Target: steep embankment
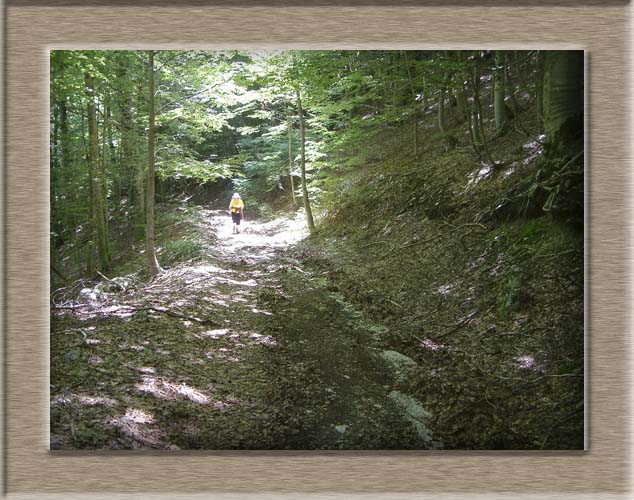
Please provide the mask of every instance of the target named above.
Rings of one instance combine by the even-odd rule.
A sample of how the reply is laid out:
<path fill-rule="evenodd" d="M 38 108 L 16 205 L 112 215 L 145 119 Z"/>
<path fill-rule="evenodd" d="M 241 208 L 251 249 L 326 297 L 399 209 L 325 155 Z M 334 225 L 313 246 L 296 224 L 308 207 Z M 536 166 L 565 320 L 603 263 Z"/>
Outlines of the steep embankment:
<path fill-rule="evenodd" d="M 553 165 L 543 161 L 543 144 L 516 130 L 489 143 L 492 162 L 476 161 L 470 147 L 448 151 L 433 144 L 415 160 L 402 143 L 384 144 L 387 154 L 362 171 L 338 176 L 324 187 L 333 191 L 325 203 L 320 235 L 303 245 L 298 255 L 307 264 L 327 274 L 334 289 L 387 328 L 378 338 L 384 349 L 394 349 L 414 359 L 418 363 L 403 390 L 421 401 L 433 415 L 431 427 L 447 448 L 583 448 L 583 241 L 580 173 L 569 164 Z"/>

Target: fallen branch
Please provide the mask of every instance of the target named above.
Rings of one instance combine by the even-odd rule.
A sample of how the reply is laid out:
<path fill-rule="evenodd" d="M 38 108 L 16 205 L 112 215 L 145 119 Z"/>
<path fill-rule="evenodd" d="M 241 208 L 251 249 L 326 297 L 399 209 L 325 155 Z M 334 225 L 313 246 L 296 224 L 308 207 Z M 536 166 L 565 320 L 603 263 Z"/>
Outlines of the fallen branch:
<path fill-rule="evenodd" d="M 174 317 L 179 319 L 183 319 L 196 322 L 200 324 L 208 324 L 216 326 L 221 326 L 221 324 L 213 320 L 197 318 L 197 317 L 185 315 L 177 312 L 171 311 L 169 309 L 156 307 L 146 307 L 142 308 L 131 308 L 133 312 L 144 311 L 151 311 L 165 314 L 169 316 Z"/>

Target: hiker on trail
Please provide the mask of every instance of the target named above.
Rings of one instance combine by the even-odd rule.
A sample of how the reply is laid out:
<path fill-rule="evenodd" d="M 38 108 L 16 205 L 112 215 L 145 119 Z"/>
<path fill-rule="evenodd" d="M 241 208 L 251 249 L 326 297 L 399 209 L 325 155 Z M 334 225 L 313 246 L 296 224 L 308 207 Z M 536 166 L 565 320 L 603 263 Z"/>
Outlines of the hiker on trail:
<path fill-rule="evenodd" d="M 232 233 L 234 234 L 239 233 L 239 228 L 240 222 L 243 216 L 244 204 L 238 193 L 234 193 L 232 199 L 230 203 L 230 210 L 233 224 L 233 228 Z"/>

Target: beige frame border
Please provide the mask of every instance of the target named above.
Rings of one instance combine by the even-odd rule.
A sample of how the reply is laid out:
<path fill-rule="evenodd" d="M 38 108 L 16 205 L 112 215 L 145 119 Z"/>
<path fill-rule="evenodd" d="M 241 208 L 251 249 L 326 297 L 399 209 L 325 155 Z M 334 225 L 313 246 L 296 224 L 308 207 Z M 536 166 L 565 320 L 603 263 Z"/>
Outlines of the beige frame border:
<path fill-rule="evenodd" d="M 629 294 L 626 267 L 629 231 L 625 218 L 629 175 L 625 164 L 628 153 L 627 82 L 631 11 L 626 4 L 597 5 L 558 5 L 543 1 L 531 6 L 444 6 L 434 2 L 418 5 L 327 6 L 253 5 L 247 7 L 193 3 L 175 7 L 140 5 L 49 7 L 17 4 L 7 6 L 6 29 L 6 259 L 6 380 L 5 489 L 12 498 L 67 498 L 71 492 L 82 498 L 132 497 L 173 497 L 176 491 L 184 498 L 284 497 L 296 496 L 320 498 L 327 492 L 342 498 L 375 496 L 401 498 L 454 498 L 493 497 L 560 498 L 620 494 L 630 490 L 627 423 L 630 416 L 627 339 Z M 48 49 L 53 48 L 409 48 L 448 47 L 584 48 L 591 56 L 591 70 L 587 76 L 589 112 L 586 187 L 588 234 L 587 329 L 590 450 L 576 453 L 535 452 L 517 453 L 491 452 L 356 452 L 78 453 L 48 453 Z"/>

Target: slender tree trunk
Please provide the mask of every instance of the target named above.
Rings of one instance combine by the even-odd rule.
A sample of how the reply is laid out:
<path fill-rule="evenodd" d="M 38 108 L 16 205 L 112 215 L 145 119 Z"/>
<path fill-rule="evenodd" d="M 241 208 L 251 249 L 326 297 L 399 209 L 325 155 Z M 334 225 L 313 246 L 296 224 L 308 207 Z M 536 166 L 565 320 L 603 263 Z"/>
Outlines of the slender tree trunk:
<path fill-rule="evenodd" d="M 471 121 L 475 143 L 480 147 L 482 142 L 481 139 L 479 113 L 479 93 L 480 77 L 478 59 L 477 61 L 477 54 L 474 58 L 472 81 L 473 97 L 472 104 L 471 117 L 472 117 Z"/>
<path fill-rule="evenodd" d="M 454 137 L 448 132 L 446 124 L 446 120 L 445 97 L 447 93 L 448 82 L 449 80 L 449 75 L 445 75 L 445 81 L 442 88 L 440 89 L 440 93 L 438 109 L 438 122 L 439 128 L 443 137 L 446 142 L 448 148 L 453 148 L 456 142 Z"/>
<path fill-rule="evenodd" d="M 512 63 L 509 62 L 509 54 L 507 51 L 506 62 L 504 69 L 504 84 L 507 95 L 511 104 L 511 119 L 518 117 L 522 109 L 516 98 L 515 91 L 515 83 L 510 74 L 516 75 L 516 81 L 521 83 L 525 81 L 523 75 L 524 71 L 520 72 L 521 65 L 519 60 L 518 51 L 512 51 L 513 56 L 512 59 Z M 510 71 L 512 67 L 513 72 Z"/>
<path fill-rule="evenodd" d="M 494 110 L 496 129 L 498 133 L 502 133 L 506 127 L 507 123 L 507 116 L 505 99 L 506 95 L 505 79 L 506 63 L 506 52 L 498 49 L 495 53 L 495 76 L 494 83 L 495 87 L 494 92 Z"/>
<path fill-rule="evenodd" d="M 62 123 L 62 102 L 58 101 L 55 105 L 54 111 L 53 128 L 53 134 L 50 151 L 51 157 L 50 201 L 51 205 L 50 221 L 51 223 L 51 230 L 54 234 L 51 239 L 51 245 L 52 249 L 57 247 L 58 243 L 62 240 L 61 233 L 63 229 L 60 219 L 63 211 L 59 211 L 58 202 L 57 187 L 63 162 L 61 158 L 61 154 L 63 150 Z"/>
<path fill-rule="evenodd" d="M 537 55 L 536 68 L 536 92 L 535 90 L 536 107 L 540 132 L 543 131 L 543 97 L 544 63 L 544 51 L 538 51 Z"/>
<path fill-rule="evenodd" d="M 315 232 L 315 226 L 309 199 L 306 180 L 305 157 L 305 127 L 301 100 L 301 96 L 299 88 L 295 88 L 296 95 L 300 128 L 300 142 L 301 146 L 300 155 L 301 161 L 300 165 L 301 169 L 302 189 L 308 227 L 311 234 Z"/>
<path fill-rule="evenodd" d="M 465 118 L 471 144 L 477 157 L 480 158 L 480 153 L 478 145 L 475 140 L 471 113 L 467 109 L 467 102 L 466 91 L 464 81 L 462 87 L 462 94 L 464 95 L 465 103 Z"/>
<path fill-rule="evenodd" d="M 87 109 L 88 121 L 88 130 L 89 170 L 91 189 L 93 213 L 92 221 L 94 230 L 96 233 L 96 243 L 99 261 L 99 266 L 103 271 L 108 268 L 110 261 L 110 256 L 107 225 L 107 219 L 103 188 L 100 169 L 99 158 L 99 146 L 94 89 L 93 76 L 86 72 L 85 77 L 86 90 L 88 97 Z"/>
<path fill-rule="evenodd" d="M 491 161 L 491 156 L 489 152 L 486 138 L 485 129 L 483 123 L 483 116 L 480 97 L 480 67 L 479 56 L 477 53 L 474 58 L 473 81 L 473 107 L 472 109 L 474 138 L 479 146 L 485 153 L 488 160 Z"/>
<path fill-rule="evenodd" d="M 128 129 L 129 133 L 128 149 L 129 153 L 128 157 L 128 161 L 130 176 L 130 185 L 129 189 L 134 206 L 134 237 L 139 241 L 145 238 L 145 200 L 146 194 L 145 189 L 147 174 L 147 163 L 141 160 L 141 154 L 135 131 L 136 116 L 132 111 L 132 95 L 126 102 L 126 107 L 129 111 L 128 120 L 129 125 Z M 147 97 L 141 81 L 136 85 L 136 93 L 137 107 L 141 108 L 147 103 Z"/>
<path fill-rule="evenodd" d="M 422 110 L 423 114 L 428 110 L 429 104 L 428 93 L 426 83 L 426 79 L 423 75 L 422 82 L 423 86 L 422 93 Z"/>
<path fill-rule="evenodd" d="M 413 137 L 414 135 L 413 148 L 414 156 L 418 158 L 418 107 L 416 99 L 416 94 L 413 80 L 406 51 L 403 51 L 405 61 L 405 65 L 407 69 L 408 78 L 411 92 L 412 96 L 412 102 L 413 130 Z"/>
<path fill-rule="evenodd" d="M 460 123 L 464 123 L 468 120 L 467 99 L 466 92 L 463 84 L 462 87 L 456 90 L 456 95 L 457 109 L 460 119 Z"/>
<path fill-rule="evenodd" d="M 148 169 L 146 211 L 146 252 L 148 260 L 149 272 L 154 276 L 158 275 L 161 271 L 156 255 L 155 244 L 154 209 L 155 185 L 155 120 L 154 71 L 154 51 L 150 50 L 148 53 L 148 80 L 149 84 L 148 95 L 148 111 L 149 115 L 148 138 Z"/>
<path fill-rule="evenodd" d="M 288 151 L 289 171 L 290 189 L 291 189 L 293 205 L 297 206 L 295 191 L 293 171 L 294 169 L 294 164 L 292 154 L 292 122 L 290 112 L 288 105 L 287 106 L 287 121 L 288 143 Z"/>
<path fill-rule="evenodd" d="M 145 188 L 146 184 L 146 170 L 141 162 L 139 162 L 135 173 L 134 187 L 133 191 L 135 194 L 135 235 L 137 240 L 140 240 L 144 238 L 146 233 L 146 196 L 147 196 Z"/>
<path fill-rule="evenodd" d="M 445 115 L 445 96 L 446 90 L 444 86 L 440 90 L 440 94 L 438 108 L 438 122 L 439 128 L 444 138 L 446 136 Z"/>

